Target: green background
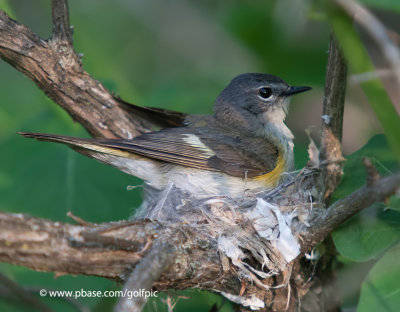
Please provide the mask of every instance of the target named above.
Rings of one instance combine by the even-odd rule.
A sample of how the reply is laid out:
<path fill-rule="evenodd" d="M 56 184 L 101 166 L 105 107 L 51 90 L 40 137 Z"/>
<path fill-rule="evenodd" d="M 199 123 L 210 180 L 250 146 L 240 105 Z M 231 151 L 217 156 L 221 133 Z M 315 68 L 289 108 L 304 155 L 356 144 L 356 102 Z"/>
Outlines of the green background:
<path fill-rule="evenodd" d="M 208 114 L 212 112 L 213 101 L 226 84 L 236 75 L 246 72 L 266 72 L 280 76 L 292 85 L 308 85 L 314 87 L 312 91 L 293 98 L 287 123 L 295 133 L 296 168 L 302 168 L 307 160 L 307 136 L 304 129 L 311 128 L 314 137 L 318 138 L 331 21 L 336 17 L 327 14 L 323 1 L 217 1 L 153 0 L 143 1 L 69 0 L 71 23 L 74 27 L 74 44 L 76 52 L 83 53 L 83 64 L 86 71 L 122 98 L 140 105 L 167 108 L 191 113 Z M 27 140 L 17 135 L 16 131 L 35 131 L 87 137 L 84 129 L 53 103 L 26 77 L 4 62 L 0 62 L 0 210 L 25 213 L 58 221 L 71 222 L 65 215 L 69 211 L 89 222 L 101 222 L 128 218 L 141 201 L 140 187 L 129 191 L 126 186 L 141 185 L 141 181 L 76 153 L 63 146 Z M 344 307 L 355 308 L 362 288 L 359 311 L 370 311 L 379 301 L 387 302 L 388 311 L 397 304 L 387 294 L 397 291 L 394 276 L 399 277 L 399 267 L 393 260 L 398 252 L 400 221 L 398 214 L 400 209 L 398 199 L 392 199 L 390 210 L 383 210 L 387 206 L 375 205 L 352 219 L 333 234 L 344 265 L 338 275 L 340 288 L 345 298 Z M 349 82 L 346 103 L 343 149 L 348 157 L 342 184 L 335 196 L 339 198 L 365 183 L 365 178 L 360 157 L 367 155 L 373 158 L 383 175 L 397 170 L 396 157 L 383 136 L 374 137 L 362 150 L 355 152 L 381 129 L 359 85 Z M 121 286 L 101 278 L 78 276 L 62 276 L 55 279 L 52 273 L 40 273 L 6 264 L 0 264 L 0 271 L 23 287 L 75 290 L 81 289 L 96 290 L 117 289 Z M 51 35 L 50 1 L 0 0 L 0 7 L 45 39 Z M 151 300 L 146 307 L 147 311 L 167 311 L 165 301 L 167 294 L 178 301 L 174 311 L 207 311 L 215 304 L 222 305 L 222 311 L 233 311 L 231 304 L 218 295 L 192 290 L 165 294 L 162 299 Z M 397 1 L 384 1 L 378 12 L 389 23 L 399 17 Z M 111 310 L 114 302 L 105 300 L 83 299 L 82 303 L 95 310 L 104 311 Z M 30 307 L 0 297 L 0 310 L 29 311 Z M 56 310 L 71 311 L 71 306 L 60 300 L 48 299 L 44 302 Z M 346 288 L 350 275 L 355 287 Z M 369 0 L 368 5 L 380 5 Z M 371 292 L 380 296 L 371 296 Z"/>

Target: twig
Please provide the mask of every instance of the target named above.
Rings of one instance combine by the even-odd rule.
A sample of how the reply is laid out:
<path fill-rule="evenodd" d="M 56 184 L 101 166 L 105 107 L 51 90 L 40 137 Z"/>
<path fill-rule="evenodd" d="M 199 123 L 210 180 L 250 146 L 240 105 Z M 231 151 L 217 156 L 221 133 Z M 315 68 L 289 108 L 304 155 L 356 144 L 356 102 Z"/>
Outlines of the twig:
<path fill-rule="evenodd" d="M 373 187 L 373 186 L 381 177 L 375 166 L 372 163 L 371 159 L 367 158 L 363 158 L 363 162 L 367 172 L 367 176 L 366 185 L 368 187 Z"/>
<path fill-rule="evenodd" d="M 352 75 L 350 78 L 350 83 L 353 85 L 357 85 L 368 81 L 377 79 L 378 78 L 390 78 L 394 77 L 394 72 L 390 69 L 377 68 L 376 70 Z"/>
<path fill-rule="evenodd" d="M 91 223 L 86 221 L 79 217 L 74 215 L 71 211 L 68 211 L 66 215 L 75 221 L 77 224 L 85 226 L 91 225 Z"/>
<path fill-rule="evenodd" d="M 52 0 L 52 9 L 53 31 L 53 39 L 59 40 L 65 42 L 70 46 L 72 46 L 72 30 L 69 23 L 69 13 L 67 0 Z"/>
<path fill-rule="evenodd" d="M 360 4 L 352 0 L 336 0 L 336 3 L 350 16 L 354 18 L 354 19 L 362 29 L 368 33 L 370 37 L 374 40 L 377 46 L 381 51 L 384 58 L 388 64 L 388 68 L 393 70 L 398 87 L 400 84 L 400 51 L 399 49 L 390 37 L 384 25 L 372 14 Z"/>
<path fill-rule="evenodd" d="M 331 195 L 339 183 L 342 173 L 342 156 L 341 145 L 343 122 L 344 102 L 345 98 L 347 71 L 347 65 L 345 60 L 335 39 L 332 34 L 330 43 L 327 70 L 323 108 L 322 137 L 320 154 L 319 156 L 320 164 L 327 164 L 323 166 L 323 177 L 325 181 L 324 199 L 328 202 Z"/>
<path fill-rule="evenodd" d="M 329 50 L 324 98 L 323 107 L 323 115 L 327 117 L 323 118 L 322 129 L 329 129 L 339 142 L 342 140 L 343 118 L 345 94 L 346 92 L 347 70 L 347 64 L 335 38 L 332 34 L 331 38 Z M 330 158 L 325 156 L 325 159 Z"/>
<path fill-rule="evenodd" d="M 337 201 L 327 209 L 325 213 L 319 215 L 315 215 L 313 220 L 311 222 L 312 225 L 303 236 L 308 243 L 303 246 L 314 246 L 316 242 L 320 241 L 335 228 L 358 212 L 376 202 L 383 201 L 388 197 L 399 191 L 400 187 L 400 172 L 375 181 L 371 186 L 366 185 L 342 199 Z"/>
<path fill-rule="evenodd" d="M 135 268 L 125 284 L 122 291 L 125 293 L 129 291 L 140 291 L 144 290 L 150 292 L 155 281 L 157 281 L 172 261 L 175 256 L 173 246 L 166 242 L 165 237 L 164 240 L 154 244 L 150 251 Z M 123 312 L 140 311 L 149 298 L 146 294 L 144 297 L 142 293 L 142 295 L 131 298 L 127 296 L 125 297 L 121 297 L 113 310 L 117 312 Z"/>

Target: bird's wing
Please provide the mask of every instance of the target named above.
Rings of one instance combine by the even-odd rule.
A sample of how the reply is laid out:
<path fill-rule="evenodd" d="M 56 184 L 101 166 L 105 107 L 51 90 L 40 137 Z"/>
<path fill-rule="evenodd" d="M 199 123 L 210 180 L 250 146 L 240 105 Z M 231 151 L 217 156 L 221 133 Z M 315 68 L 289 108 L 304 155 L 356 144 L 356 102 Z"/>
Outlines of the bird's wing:
<path fill-rule="evenodd" d="M 147 133 L 130 140 L 106 139 L 82 139 L 64 136 L 36 133 L 20 133 L 21 135 L 44 141 L 52 141 L 67 144 L 79 150 L 84 149 L 127 157 L 131 153 L 159 160 L 184 166 L 206 170 L 222 171 L 232 176 L 253 178 L 268 173 L 274 169 L 278 158 L 278 151 L 273 145 L 264 140 L 262 142 L 249 140 L 242 142 L 228 135 L 218 134 L 210 135 L 209 131 L 201 131 L 191 128 L 171 128 L 155 132 Z"/>
<path fill-rule="evenodd" d="M 248 139 L 244 142 L 230 136 L 218 133 L 214 135 L 210 135 L 209 131 L 199 131 L 202 129 L 184 128 L 174 128 L 155 132 L 147 133 L 128 141 L 108 140 L 99 140 L 100 143 L 108 147 L 112 147 L 127 151 L 140 155 L 176 164 L 206 170 L 213 170 L 222 171 L 233 176 L 252 178 L 272 171 L 275 167 L 278 156 L 278 150 L 270 143 L 264 139 L 260 141 Z M 261 152 L 263 155 L 256 155 Z"/>
<path fill-rule="evenodd" d="M 171 110 L 157 108 L 137 106 L 137 105 L 129 103 L 119 98 L 114 96 L 114 99 L 121 104 L 121 105 L 127 112 L 135 117 L 138 116 L 161 128 L 177 127 L 184 126 L 185 119 L 187 114 Z"/>

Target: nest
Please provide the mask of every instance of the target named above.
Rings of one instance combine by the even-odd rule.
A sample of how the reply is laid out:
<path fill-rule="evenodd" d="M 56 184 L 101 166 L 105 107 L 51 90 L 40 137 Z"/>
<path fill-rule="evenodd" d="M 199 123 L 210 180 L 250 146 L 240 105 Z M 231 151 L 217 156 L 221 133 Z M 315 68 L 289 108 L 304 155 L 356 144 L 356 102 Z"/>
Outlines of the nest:
<path fill-rule="evenodd" d="M 311 214 L 322 207 L 322 199 L 318 187 L 319 173 L 318 169 L 304 169 L 302 170 L 285 174 L 282 184 L 271 190 L 255 191 L 247 191 L 239 198 L 231 198 L 224 196 L 216 196 L 199 199 L 177 188 L 171 183 L 161 192 L 148 187 L 145 188 L 146 201 L 135 215 L 135 219 L 144 218 L 170 225 L 186 224 L 194 228 L 197 233 L 209 238 L 210 243 L 219 251 L 223 265 L 229 265 L 229 261 L 222 261 L 229 258 L 236 269 L 238 278 L 247 280 L 264 289 L 270 288 L 261 281 L 275 275 L 285 273 L 285 280 L 282 284 L 273 287 L 281 287 L 286 285 L 290 277 L 291 267 L 290 263 L 301 254 L 301 240 L 300 233 L 304 232 L 309 225 Z M 258 297 L 247 298 L 225 293 L 221 293 L 230 300 L 257 310 L 265 305 Z"/>

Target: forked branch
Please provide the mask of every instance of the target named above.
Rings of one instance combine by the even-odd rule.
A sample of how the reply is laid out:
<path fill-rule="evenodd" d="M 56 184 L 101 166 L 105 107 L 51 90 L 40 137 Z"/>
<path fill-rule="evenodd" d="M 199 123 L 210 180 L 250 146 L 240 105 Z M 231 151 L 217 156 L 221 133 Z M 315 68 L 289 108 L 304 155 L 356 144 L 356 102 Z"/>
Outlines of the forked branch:
<path fill-rule="evenodd" d="M 303 236 L 310 246 L 316 245 L 314 244 L 320 241 L 334 229 L 355 214 L 363 209 L 368 207 L 374 203 L 384 201 L 391 196 L 400 192 L 400 173 L 393 174 L 389 176 L 381 178 L 379 176 L 369 160 L 365 160 L 364 162 L 367 172 L 367 178 L 365 186 L 332 204 L 325 212 L 315 214 L 311 223 L 312 225 Z"/>
<path fill-rule="evenodd" d="M 104 87 L 100 82 L 95 80 L 83 70 L 79 57 L 69 44 L 69 27 L 66 23 L 67 19 L 60 16 L 66 12 L 65 1 L 54 1 L 53 16 L 55 26 L 59 22 L 63 24 L 54 27 L 54 38 L 50 40 L 41 39 L 25 26 L 10 18 L 5 12 L 0 10 L 0 57 L 35 82 L 39 88 L 45 92 L 52 100 L 66 110 L 72 118 L 81 124 L 94 136 L 111 138 L 116 137 L 131 138 L 141 133 L 148 131 L 148 125 L 128 114 Z"/>

